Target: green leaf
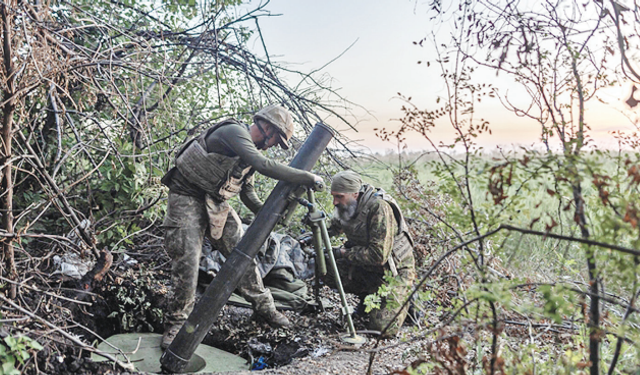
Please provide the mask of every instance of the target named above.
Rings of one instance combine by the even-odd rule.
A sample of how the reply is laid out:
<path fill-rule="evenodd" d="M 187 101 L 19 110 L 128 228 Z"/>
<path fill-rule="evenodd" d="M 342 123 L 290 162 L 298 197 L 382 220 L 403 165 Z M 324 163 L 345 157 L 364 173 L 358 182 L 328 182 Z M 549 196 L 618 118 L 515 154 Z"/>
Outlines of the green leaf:
<path fill-rule="evenodd" d="M 43 350 L 44 348 L 39 342 L 35 340 L 31 340 L 29 344 L 30 347 L 38 351 Z"/>

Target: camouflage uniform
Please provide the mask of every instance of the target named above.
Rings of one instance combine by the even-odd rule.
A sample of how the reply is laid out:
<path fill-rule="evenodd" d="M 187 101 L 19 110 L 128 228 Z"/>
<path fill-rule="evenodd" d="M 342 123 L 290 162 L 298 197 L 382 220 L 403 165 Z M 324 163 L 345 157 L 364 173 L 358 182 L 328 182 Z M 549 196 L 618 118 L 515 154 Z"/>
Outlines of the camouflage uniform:
<path fill-rule="evenodd" d="M 165 230 L 165 248 L 172 260 L 172 274 L 173 292 L 170 298 L 167 324 L 174 327 L 183 323 L 193 309 L 203 240 L 206 235 L 215 248 L 228 257 L 243 235 L 240 218 L 227 201 L 239 193 L 243 202 L 255 213 L 263 206 L 253 189 L 253 168 L 272 177 L 308 185 L 314 184 L 314 176 L 307 172 L 287 167 L 266 159 L 258 152 L 247 131 L 248 126 L 231 119 L 217 124 L 183 146 L 176 156 L 176 167 L 172 168 L 162 180 L 170 188 L 167 211 L 163 226 Z M 270 290 L 265 289 L 254 259 L 254 267 L 250 267 L 238 286 L 238 290 L 253 306 L 254 310 L 264 316 L 276 310 Z M 238 151 L 245 152 L 249 163 L 232 150 L 233 146 Z M 231 148 L 225 147 L 223 140 L 231 144 Z M 212 141 L 217 136 L 225 139 Z M 218 134 L 227 134 L 226 138 Z"/>
<path fill-rule="evenodd" d="M 331 234 L 344 233 L 348 241 L 345 245 L 345 255 L 337 260 L 338 267 L 345 291 L 357 295 L 362 298 L 377 291 L 384 282 L 383 278 L 385 271 L 391 271 L 398 283 L 392 294 L 384 299 L 380 309 L 375 309 L 370 312 L 370 329 L 381 331 L 389 324 L 410 292 L 416 277 L 412 241 L 397 203 L 381 189 L 377 189 L 369 185 L 363 185 L 359 193 L 356 211 L 352 219 L 346 222 L 334 217 L 331 224 Z M 406 318 L 409 306 L 405 306 L 386 333 L 387 337 L 394 336 Z M 329 274 L 326 281 L 331 282 L 335 277 Z M 393 298 L 393 303 L 388 299 Z"/>
<path fill-rule="evenodd" d="M 217 240 L 210 237 L 211 229 L 204 201 L 195 197 L 170 193 L 169 198 L 167 212 L 163 226 L 165 230 L 165 249 L 173 261 L 172 266 L 172 274 L 173 294 L 170 300 L 167 322 L 171 325 L 180 324 L 185 321 L 192 310 L 194 305 L 200 258 L 205 234 L 211 242 L 213 247 L 227 257 L 244 234 L 240 219 L 234 209 L 230 207 L 224 223 L 222 236 Z M 254 310 L 265 313 L 275 308 L 273 298 L 269 290 L 265 288 L 254 259 L 254 266 L 249 268 L 237 287 L 238 291 L 254 306 Z"/>

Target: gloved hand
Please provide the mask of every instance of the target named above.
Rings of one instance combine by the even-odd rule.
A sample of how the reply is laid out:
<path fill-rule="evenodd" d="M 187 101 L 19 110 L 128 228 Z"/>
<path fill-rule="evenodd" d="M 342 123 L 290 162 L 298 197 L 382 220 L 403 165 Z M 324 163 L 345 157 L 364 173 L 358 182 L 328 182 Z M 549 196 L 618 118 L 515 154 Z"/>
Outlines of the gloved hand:
<path fill-rule="evenodd" d="M 313 233 L 311 232 L 308 232 L 304 233 L 298 237 L 298 241 L 302 247 L 307 246 L 314 244 L 313 243 Z"/>
<path fill-rule="evenodd" d="M 333 256 L 334 254 L 334 259 L 339 259 L 343 257 L 343 250 L 342 246 L 335 246 L 332 248 Z"/>

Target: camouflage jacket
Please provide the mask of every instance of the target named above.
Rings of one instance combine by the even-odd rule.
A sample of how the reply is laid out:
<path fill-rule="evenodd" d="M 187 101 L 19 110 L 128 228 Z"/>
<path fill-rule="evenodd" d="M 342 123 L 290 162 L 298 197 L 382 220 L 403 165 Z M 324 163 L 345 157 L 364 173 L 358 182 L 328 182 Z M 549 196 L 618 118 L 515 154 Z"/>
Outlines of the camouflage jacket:
<path fill-rule="evenodd" d="M 331 232 L 335 234 L 342 232 L 347 236 L 346 252 L 345 256 L 351 263 L 381 271 L 389 269 L 388 260 L 392 253 L 397 270 L 408 269 L 415 270 L 415 263 L 413 253 L 413 243 L 397 203 L 381 189 L 377 189 L 369 185 L 363 185 L 360 191 L 356 212 L 351 220 L 345 222 L 336 217 L 331 220 Z"/>

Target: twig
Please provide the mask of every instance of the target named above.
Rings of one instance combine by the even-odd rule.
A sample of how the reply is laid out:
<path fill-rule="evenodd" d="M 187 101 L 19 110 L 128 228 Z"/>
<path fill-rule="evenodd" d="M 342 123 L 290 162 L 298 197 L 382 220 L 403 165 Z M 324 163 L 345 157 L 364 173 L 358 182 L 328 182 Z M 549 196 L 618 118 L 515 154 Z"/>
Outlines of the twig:
<path fill-rule="evenodd" d="M 5 278 L 0 275 L 0 280 L 14 284 L 20 287 L 25 287 L 34 291 L 48 295 L 52 297 L 83 305 L 92 306 L 93 304 L 89 302 L 82 301 L 73 299 L 52 293 L 45 291 L 41 290 L 37 287 L 28 285 L 23 282 L 16 282 Z"/>
<path fill-rule="evenodd" d="M 129 363 L 125 363 L 119 360 L 111 354 L 100 351 L 96 349 L 92 346 L 84 343 L 78 338 L 73 335 L 66 332 L 43 318 L 42 318 L 23 308 L 4 296 L 1 292 L 0 294 L 0 298 L 6 303 L 16 309 L 32 318 L 37 320 L 46 325 L 81 347 L 85 350 L 95 353 L 112 361 L 120 366 L 124 369 L 131 371 L 135 370 L 134 364 Z M 126 362 L 129 362 L 128 357 Z"/>

